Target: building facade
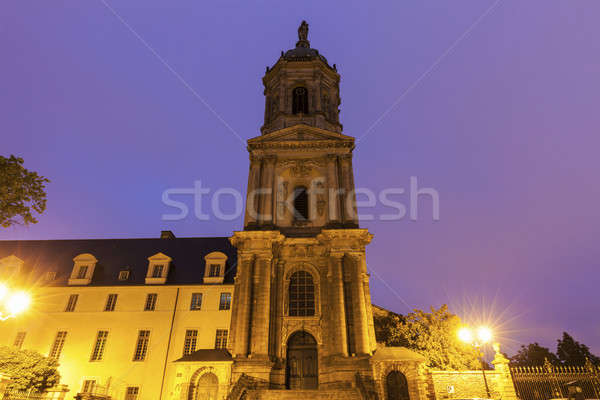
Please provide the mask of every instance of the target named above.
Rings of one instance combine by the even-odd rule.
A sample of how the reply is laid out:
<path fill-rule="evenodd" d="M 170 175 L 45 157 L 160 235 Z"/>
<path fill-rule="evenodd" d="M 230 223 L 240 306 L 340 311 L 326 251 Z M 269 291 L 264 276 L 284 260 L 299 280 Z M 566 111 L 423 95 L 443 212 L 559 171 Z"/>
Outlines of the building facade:
<path fill-rule="evenodd" d="M 59 359 L 62 382 L 70 388 L 69 396 L 94 394 L 119 399 L 272 399 L 321 398 L 425 400 L 425 390 L 418 371 L 424 359 L 408 350 L 377 347 L 365 251 L 373 235 L 359 227 L 355 203 L 352 158 L 355 138 L 343 134 L 339 118 L 339 74 L 317 50 L 310 47 L 306 22 L 299 26 L 296 46 L 283 54 L 264 76 L 265 114 L 260 136 L 248 140 L 250 161 L 244 229 L 227 238 L 177 238 L 165 231 L 159 239 L 144 239 L 0 242 L 0 269 L 14 284 L 34 288 L 36 307 L 23 317 L 3 322 L 0 328 L 0 344 L 34 349 Z"/>

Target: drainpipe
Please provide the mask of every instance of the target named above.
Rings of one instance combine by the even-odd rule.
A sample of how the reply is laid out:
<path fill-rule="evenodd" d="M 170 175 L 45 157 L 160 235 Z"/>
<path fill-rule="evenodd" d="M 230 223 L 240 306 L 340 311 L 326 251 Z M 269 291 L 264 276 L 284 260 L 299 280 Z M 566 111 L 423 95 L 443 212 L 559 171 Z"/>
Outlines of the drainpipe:
<path fill-rule="evenodd" d="M 169 334 L 167 347 L 165 359 L 163 369 L 163 373 L 160 390 L 159 396 L 159 400 L 162 400 L 162 396 L 167 367 L 168 360 L 171 341 L 174 324 L 175 317 L 177 305 L 178 304 L 179 288 L 177 288 L 176 296 L 172 316 L 171 324 Z"/>

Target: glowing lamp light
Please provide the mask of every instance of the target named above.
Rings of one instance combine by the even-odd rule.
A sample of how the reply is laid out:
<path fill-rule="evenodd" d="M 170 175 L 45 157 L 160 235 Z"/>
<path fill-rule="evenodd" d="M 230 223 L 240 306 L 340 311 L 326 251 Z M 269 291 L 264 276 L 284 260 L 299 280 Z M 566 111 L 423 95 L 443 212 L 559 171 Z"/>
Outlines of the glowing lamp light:
<path fill-rule="evenodd" d="M 477 336 L 480 342 L 483 343 L 488 343 L 492 338 L 492 332 L 490 328 L 483 326 L 482 326 L 478 328 L 477 332 Z"/>
<path fill-rule="evenodd" d="M 471 343 L 473 340 L 473 335 L 472 330 L 466 327 L 462 327 L 458 332 L 458 336 L 460 340 L 466 343 Z"/>
<path fill-rule="evenodd" d="M 27 293 L 20 291 L 22 292 L 16 292 L 11 295 L 6 299 L 5 303 L 5 307 L 9 314 L 14 315 L 20 314 L 28 309 L 31 303 L 31 298 Z"/>

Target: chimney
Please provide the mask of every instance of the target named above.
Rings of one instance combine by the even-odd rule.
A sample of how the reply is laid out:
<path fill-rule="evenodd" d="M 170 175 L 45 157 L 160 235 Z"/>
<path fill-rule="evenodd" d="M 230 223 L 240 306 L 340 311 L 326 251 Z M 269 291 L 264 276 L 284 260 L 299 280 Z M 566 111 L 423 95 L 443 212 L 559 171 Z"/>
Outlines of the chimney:
<path fill-rule="evenodd" d="M 161 233 L 160 238 L 163 239 L 174 239 L 176 238 L 172 231 L 168 230 L 162 230 Z"/>

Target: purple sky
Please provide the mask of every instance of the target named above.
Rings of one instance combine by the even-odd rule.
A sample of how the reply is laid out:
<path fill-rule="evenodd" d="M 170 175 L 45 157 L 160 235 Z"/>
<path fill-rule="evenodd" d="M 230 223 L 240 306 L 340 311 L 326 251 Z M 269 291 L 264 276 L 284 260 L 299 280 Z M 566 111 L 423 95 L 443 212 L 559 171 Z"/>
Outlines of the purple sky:
<path fill-rule="evenodd" d="M 565 329 L 600 354 L 600 253 L 599 170 L 600 30 L 598 1 L 504 0 L 486 14 L 495 0 L 391 2 L 374 7 L 366 1 L 332 4 L 319 1 L 289 2 L 175 2 L 106 0 L 130 27 L 162 57 L 244 140 L 259 134 L 264 108 L 261 78 L 267 65 L 273 65 L 281 51 L 294 46 L 297 26 L 303 18 L 310 22 L 310 43 L 338 67 L 341 77 L 341 116 L 345 134 L 360 137 L 400 98 L 396 105 L 355 148 L 355 184 L 377 191 L 389 187 L 408 188 L 410 176 L 418 177 L 420 186 L 437 188 L 441 198 L 440 221 L 432 221 L 427 199 L 422 200 L 420 220 L 362 222 L 376 236 L 367 251 L 374 302 L 402 313 L 444 303 L 467 320 L 488 319 L 495 321 L 505 350 L 512 354 L 522 342 L 538 341 L 554 350 L 556 340 Z M 3 3 L 0 15 L 0 120 L 2 124 L 1 155 L 22 155 L 28 167 L 50 178 L 48 209 L 37 225 L 0 230 L 0 239 L 32 239 L 156 237 L 161 229 L 170 229 L 178 236 L 227 236 L 242 227 L 242 220 L 200 222 L 191 215 L 181 222 L 162 221 L 162 214 L 174 212 L 160 201 L 164 189 L 192 187 L 196 179 L 211 188 L 230 187 L 245 191 L 249 156 L 241 142 L 101 1 L 70 1 L 13 1 Z"/>

